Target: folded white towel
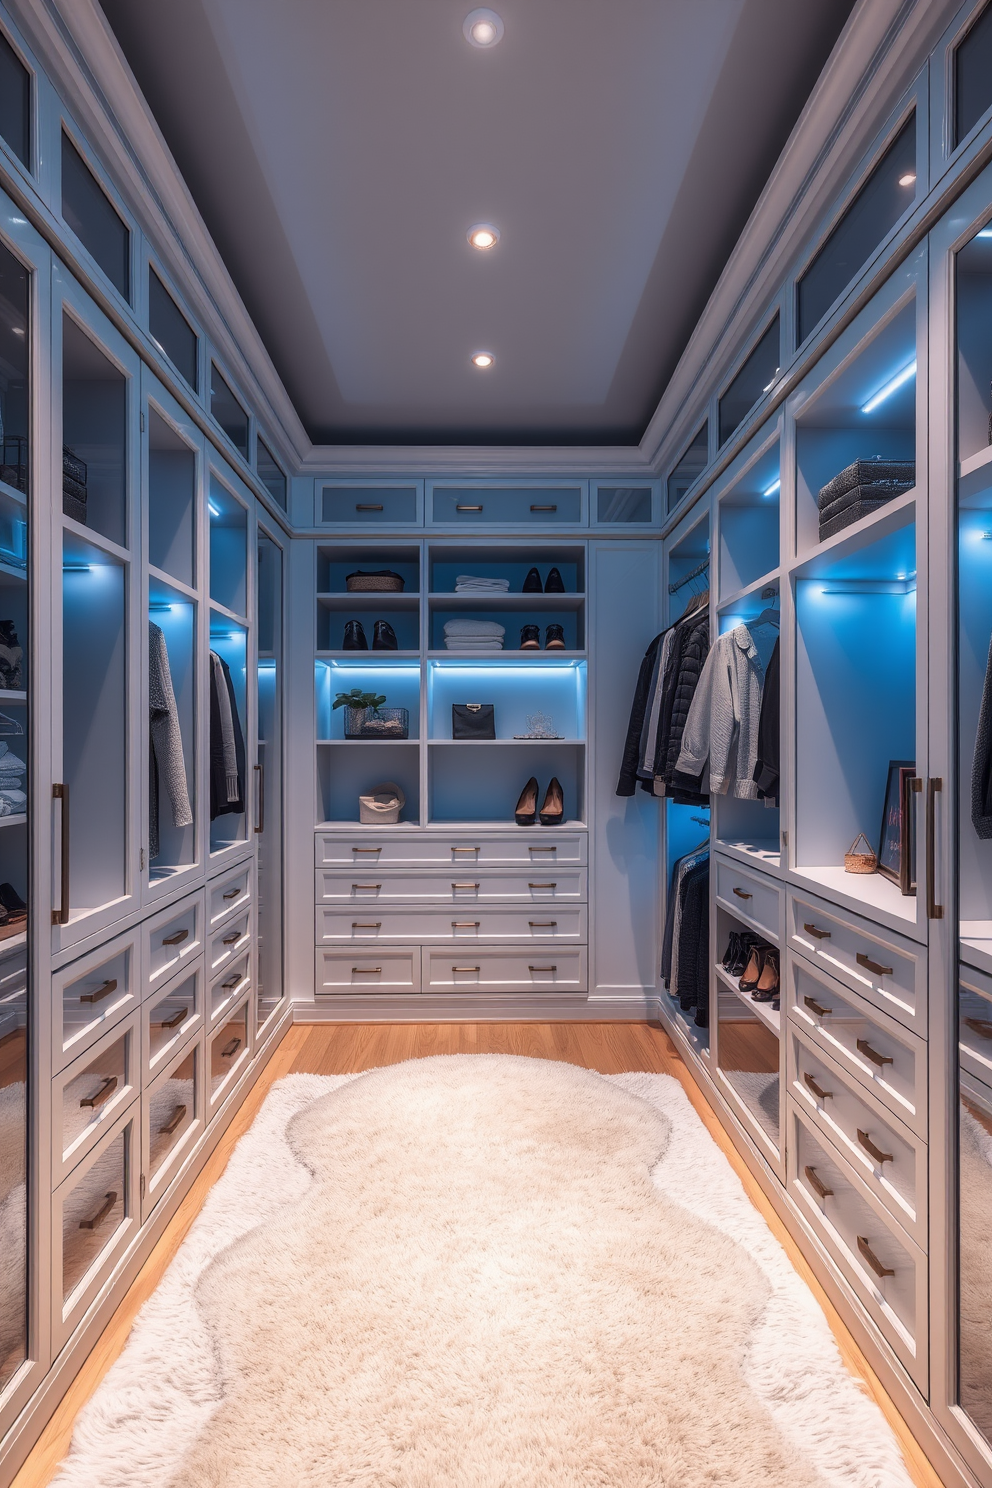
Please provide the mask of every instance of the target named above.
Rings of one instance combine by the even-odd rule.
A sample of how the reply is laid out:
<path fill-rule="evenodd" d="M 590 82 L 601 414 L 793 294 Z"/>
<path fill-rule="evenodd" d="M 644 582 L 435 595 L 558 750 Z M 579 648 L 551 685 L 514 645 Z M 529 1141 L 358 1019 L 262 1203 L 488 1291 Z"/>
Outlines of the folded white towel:
<path fill-rule="evenodd" d="M 475 620 L 468 617 L 456 617 L 446 623 L 444 627 L 444 635 L 458 635 L 502 638 L 505 634 L 505 627 L 493 621 Z"/>
<path fill-rule="evenodd" d="M 509 580 L 504 579 L 463 575 L 459 575 L 456 579 L 456 592 L 476 591 L 497 593 L 509 591 Z"/>
<path fill-rule="evenodd" d="M 23 812 L 26 806 L 27 797 L 23 791 L 16 789 L 4 789 L 0 788 L 0 799 L 6 800 L 15 812 Z"/>
<path fill-rule="evenodd" d="M 497 639 L 489 640 L 479 640 L 473 641 L 456 637 L 445 637 L 445 648 L 453 650 L 478 651 L 483 652 L 500 651 L 504 649 L 502 641 Z"/>

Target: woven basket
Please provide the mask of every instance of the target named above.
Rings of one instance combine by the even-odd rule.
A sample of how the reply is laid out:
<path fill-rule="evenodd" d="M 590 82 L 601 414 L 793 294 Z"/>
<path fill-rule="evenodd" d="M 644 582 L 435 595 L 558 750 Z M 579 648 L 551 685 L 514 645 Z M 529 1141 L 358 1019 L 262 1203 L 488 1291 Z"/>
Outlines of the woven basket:
<path fill-rule="evenodd" d="M 876 872 L 878 861 L 876 853 L 872 849 L 864 833 L 860 833 L 845 855 L 844 865 L 846 873 L 859 874 L 871 874 Z M 858 844 L 863 841 L 868 851 L 862 852 L 856 851 Z"/>
<path fill-rule="evenodd" d="M 364 573 L 359 571 L 346 576 L 346 587 L 349 592 L 403 592 L 405 580 L 400 576 L 394 573 Z"/>

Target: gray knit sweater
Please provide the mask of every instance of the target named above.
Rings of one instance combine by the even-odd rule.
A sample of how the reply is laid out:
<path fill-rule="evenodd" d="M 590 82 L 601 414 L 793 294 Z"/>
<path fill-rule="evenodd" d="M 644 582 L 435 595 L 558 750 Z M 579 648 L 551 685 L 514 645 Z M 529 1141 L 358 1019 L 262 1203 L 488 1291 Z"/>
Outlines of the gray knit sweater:
<path fill-rule="evenodd" d="M 156 624 L 149 622 L 149 697 L 151 754 L 150 767 L 149 854 L 153 859 L 159 853 L 159 779 L 160 775 L 171 804 L 173 824 L 177 827 L 189 826 L 193 820 L 188 791 L 180 724 L 171 676 L 167 646 L 163 631 Z"/>
<path fill-rule="evenodd" d="M 746 625 L 742 624 L 716 639 L 706 659 L 686 722 L 677 769 L 685 774 L 699 776 L 709 766 L 709 783 L 701 787 L 713 794 L 728 794 L 745 799 L 757 799 L 757 786 L 752 777 L 757 755 L 757 740 L 764 672 L 755 643 Z"/>

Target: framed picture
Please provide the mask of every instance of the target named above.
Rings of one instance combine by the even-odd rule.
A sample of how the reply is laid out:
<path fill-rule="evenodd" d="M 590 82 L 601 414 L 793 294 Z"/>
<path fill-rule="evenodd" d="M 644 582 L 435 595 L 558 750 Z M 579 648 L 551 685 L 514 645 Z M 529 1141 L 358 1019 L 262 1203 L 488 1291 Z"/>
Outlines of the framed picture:
<path fill-rule="evenodd" d="M 917 891 L 915 876 L 915 819 L 911 799 L 911 782 L 915 776 L 915 761 L 896 760 L 889 762 L 879 843 L 877 872 L 899 884 L 901 893 L 906 896 L 915 895 Z"/>

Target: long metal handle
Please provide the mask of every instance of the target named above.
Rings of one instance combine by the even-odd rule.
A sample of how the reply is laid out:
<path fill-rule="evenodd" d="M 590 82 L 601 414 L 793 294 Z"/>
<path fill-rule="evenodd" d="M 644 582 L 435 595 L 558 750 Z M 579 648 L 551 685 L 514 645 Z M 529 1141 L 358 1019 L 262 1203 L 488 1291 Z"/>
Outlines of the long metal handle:
<path fill-rule="evenodd" d="M 557 853 L 557 844 L 542 846 L 528 844 L 528 850 L 532 853 Z"/>
<path fill-rule="evenodd" d="M 809 922 L 804 922 L 803 926 L 804 930 L 818 940 L 830 938 L 832 933 L 821 929 Z"/>
<path fill-rule="evenodd" d="M 884 966 L 871 960 L 867 954 L 858 952 L 856 956 L 857 963 L 877 976 L 889 975 L 893 975 L 893 968 Z"/>
<path fill-rule="evenodd" d="M 52 784 L 53 799 L 61 801 L 60 829 L 61 833 L 60 870 L 60 901 L 58 909 L 52 909 L 52 924 L 63 925 L 69 923 L 70 911 L 70 813 L 69 788 L 66 782 Z"/>
<path fill-rule="evenodd" d="M 832 1092 L 822 1088 L 811 1074 L 804 1072 L 803 1077 L 804 1082 L 813 1094 L 819 1099 L 823 1100 L 832 1097 Z"/>
<path fill-rule="evenodd" d="M 367 511 L 384 511 L 384 506 L 380 503 L 356 503 L 356 511 L 360 512 Z"/>
<path fill-rule="evenodd" d="M 222 944 L 227 945 L 235 945 L 242 937 L 242 932 L 237 932 L 231 935 L 223 937 Z"/>
<path fill-rule="evenodd" d="M 529 921 L 528 923 L 531 928 L 552 928 L 557 927 L 558 921 L 553 921 L 541 922 Z"/>
<path fill-rule="evenodd" d="M 233 900 L 241 894 L 242 890 L 242 886 L 236 886 L 230 890 L 225 892 L 222 897 L 225 900 Z"/>
<path fill-rule="evenodd" d="M 364 847 L 353 845 L 351 849 L 353 853 L 360 854 L 369 854 L 367 853 L 377 854 L 381 852 L 381 846 Z"/>
<path fill-rule="evenodd" d="M 453 854 L 459 854 L 468 853 L 477 854 L 481 850 L 476 846 L 466 846 L 452 845 L 450 849 Z M 377 851 L 380 849 L 374 849 Z"/>
<path fill-rule="evenodd" d="M 531 504 L 530 509 L 531 513 L 547 512 L 557 512 L 557 504 L 537 505 Z"/>
<path fill-rule="evenodd" d="M 452 882 L 451 885 L 452 890 L 478 890 L 480 886 L 480 882 Z"/>
<path fill-rule="evenodd" d="M 352 922 L 352 928 L 369 928 L 376 929 L 381 928 L 381 922 Z"/>
<path fill-rule="evenodd" d="M 159 1128 L 159 1133 L 163 1135 L 171 1135 L 176 1131 L 186 1114 L 187 1108 L 185 1103 L 176 1107 L 170 1120 Z"/>
<path fill-rule="evenodd" d="M 867 1239 L 859 1234 L 857 1241 L 859 1251 L 868 1263 L 874 1273 L 880 1278 L 896 1275 L 894 1270 L 885 1267 L 874 1253 Z"/>
<path fill-rule="evenodd" d="M 451 971 L 454 973 L 479 973 L 481 969 L 480 966 L 452 966 Z"/>
<path fill-rule="evenodd" d="M 813 998 L 808 995 L 804 995 L 803 1000 L 804 1004 L 819 1017 L 824 1017 L 833 1012 L 832 1008 L 822 1006 Z"/>
<path fill-rule="evenodd" d="M 969 1017 L 963 1019 L 964 1024 L 977 1034 L 981 1038 L 985 1040 L 992 1040 L 992 1021 L 984 1019 Z"/>
<path fill-rule="evenodd" d="M 456 504 L 456 512 L 483 512 L 483 504 L 474 505 L 460 504 Z"/>
<path fill-rule="evenodd" d="M 878 1067 L 881 1068 L 885 1065 L 894 1062 L 891 1057 L 879 1054 L 869 1043 L 866 1039 L 858 1039 L 856 1043 L 857 1050 Z"/>
<path fill-rule="evenodd" d="M 382 883 L 367 883 L 363 884 L 357 883 L 353 883 L 351 887 L 353 891 L 379 891 L 382 887 Z"/>
<path fill-rule="evenodd" d="M 942 790 L 942 777 L 930 777 L 927 784 L 926 826 L 927 916 L 931 919 L 942 919 L 945 907 L 936 903 L 936 844 L 935 811 L 936 794 Z"/>
<path fill-rule="evenodd" d="M 753 897 L 752 893 L 745 891 L 735 885 L 732 891 L 734 895 L 744 900 L 748 900 Z"/>
<path fill-rule="evenodd" d="M 823 1183 L 812 1166 L 807 1165 L 804 1169 L 805 1176 L 813 1189 L 821 1199 L 833 1196 L 833 1190 Z"/>
<path fill-rule="evenodd" d="M 478 928 L 481 922 L 477 921 L 464 921 L 460 922 L 451 922 L 453 928 Z"/>
<path fill-rule="evenodd" d="M 189 934 L 188 928 L 184 928 L 177 931 L 173 935 L 163 937 L 162 945 L 174 946 L 181 944 L 188 938 Z"/>
<path fill-rule="evenodd" d="M 257 822 L 254 829 L 255 834 L 260 835 L 264 832 L 265 826 L 264 806 L 265 796 L 264 765 L 258 762 L 253 768 L 258 777 L 257 816 Z"/>
<path fill-rule="evenodd" d="M 80 1108 L 86 1108 L 97 1109 L 105 1103 L 116 1089 L 118 1084 L 118 1077 L 110 1076 L 105 1078 L 100 1088 L 94 1095 L 82 1098 L 79 1103 Z"/>
<path fill-rule="evenodd" d="M 352 967 L 352 974 L 374 974 L 376 975 L 381 974 L 382 970 L 381 966 L 370 968 Z"/>
<path fill-rule="evenodd" d="M 242 1041 L 240 1037 L 234 1037 L 221 1051 L 221 1057 L 226 1058 L 232 1057 L 240 1046 Z"/>
<path fill-rule="evenodd" d="M 537 973 L 541 972 L 546 973 L 556 973 L 557 969 L 557 964 L 544 966 L 530 965 L 528 970 L 532 973 Z"/>
<path fill-rule="evenodd" d="M 243 978 L 241 974 L 235 974 L 234 976 L 227 979 L 220 984 L 223 989 L 228 990 L 238 985 Z"/>
<path fill-rule="evenodd" d="M 169 1019 L 162 1020 L 160 1026 L 165 1029 L 173 1029 L 179 1026 L 185 1020 L 188 1015 L 190 1010 L 188 1006 L 183 1006 L 176 1011 Z"/>
<path fill-rule="evenodd" d="M 103 1204 L 96 1214 L 79 1222 L 79 1228 L 85 1230 L 94 1230 L 110 1212 L 116 1203 L 118 1195 L 116 1191 L 112 1191 L 105 1194 Z"/>
<path fill-rule="evenodd" d="M 101 986 L 93 991 L 80 995 L 80 1002 L 86 1004 L 95 1004 L 116 990 L 118 986 L 118 981 L 115 977 L 104 981 Z"/>
<path fill-rule="evenodd" d="M 882 1163 L 893 1160 L 893 1154 L 883 1152 L 871 1139 L 869 1134 L 858 1128 L 857 1133 L 858 1141 L 865 1151 L 878 1163 Z"/>
<path fill-rule="evenodd" d="M 528 889 L 539 889 L 554 890 L 558 887 L 556 882 L 545 882 L 541 883 L 537 882 L 528 882 Z"/>

